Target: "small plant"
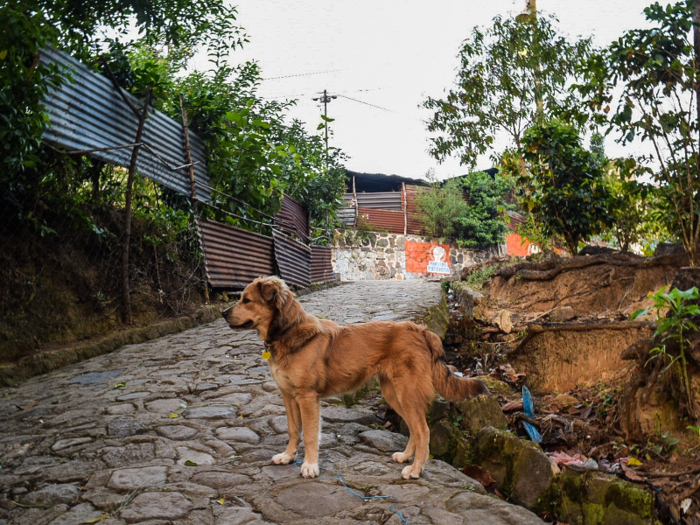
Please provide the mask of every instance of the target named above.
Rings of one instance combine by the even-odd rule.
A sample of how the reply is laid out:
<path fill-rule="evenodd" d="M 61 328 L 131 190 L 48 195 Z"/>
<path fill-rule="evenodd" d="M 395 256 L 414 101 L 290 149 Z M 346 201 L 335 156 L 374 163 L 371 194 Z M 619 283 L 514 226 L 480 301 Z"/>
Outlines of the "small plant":
<path fill-rule="evenodd" d="M 691 394 L 690 381 L 687 370 L 686 349 L 688 342 L 686 335 L 689 331 L 698 332 L 698 326 L 691 321 L 691 317 L 700 315 L 700 307 L 696 304 L 689 304 L 700 299 L 700 295 L 697 286 L 685 291 L 681 291 L 675 288 L 666 294 L 667 286 L 649 296 L 655 301 L 653 306 L 635 311 L 630 318 L 636 319 L 647 314 L 650 310 L 655 309 L 657 317 L 657 327 L 653 337 L 660 338 L 661 344 L 650 351 L 651 359 L 659 359 L 668 363 L 664 372 L 676 365 L 682 382 L 682 389 L 686 397 L 690 415 L 694 414 Z M 667 344 L 672 341 L 678 342 L 678 355 L 673 355 L 667 351 Z M 667 310 L 666 317 L 661 316 L 661 310 Z"/>
<path fill-rule="evenodd" d="M 488 267 L 481 268 L 474 271 L 469 274 L 466 280 L 467 285 L 471 288 L 475 290 L 479 290 L 483 287 L 484 283 L 488 280 L 495 274 L 497 267 L 495 266 L 486 266 Z"/>

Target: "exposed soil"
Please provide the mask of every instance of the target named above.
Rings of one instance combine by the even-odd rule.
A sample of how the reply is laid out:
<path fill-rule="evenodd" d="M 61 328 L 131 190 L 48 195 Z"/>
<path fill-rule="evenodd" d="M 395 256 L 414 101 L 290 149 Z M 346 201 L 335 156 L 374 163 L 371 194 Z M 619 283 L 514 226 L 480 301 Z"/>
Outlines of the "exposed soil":
<path fill-rule="evenodd" d="M 642 353 L 634 343 L 652 337 L 654 326 L 650 319 L 630 321 L 632 311 L 653 304 L 648 294 L 671 284 L 688 259 L 681 255 L 646 258 L 618 253 L 603 254 L 514 264 L 511 260 L 498 261 L 498 268 L 477 295 L 460 289 L 461 283 L 454 283 L 450 292 L 452 330 L 446 339 L 449 361 L 467 376 L 487 376 L 515 432 L 527 436 L 521 422 L 528 419 L 543 435 L 542 448 L 563 468 L 596 468 L 656 490 L 659 517 L 663 523 L 697 524 L 700 517 L 700 434 L 685 427 L 698 424 L 685 416 L 672 386 L 650 379 L 648 347 Z M 524 417 L 521 390 L 525 384 L 534 392 L 535 418 Z M 483 272 L 483 265 L 470 270 Z"/>

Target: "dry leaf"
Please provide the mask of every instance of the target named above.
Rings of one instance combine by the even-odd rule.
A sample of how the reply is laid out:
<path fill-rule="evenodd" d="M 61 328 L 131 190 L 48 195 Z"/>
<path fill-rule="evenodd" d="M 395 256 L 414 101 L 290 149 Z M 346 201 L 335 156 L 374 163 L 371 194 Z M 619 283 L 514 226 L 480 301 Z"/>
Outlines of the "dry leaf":
<path fill-rule="evenodd" d="M 32 408 L 38 404 L 40 402 L 37 400 L 35 400 L 31 402 L 24 405 L 15 405 L 21 410 L 28 410 Z"/>

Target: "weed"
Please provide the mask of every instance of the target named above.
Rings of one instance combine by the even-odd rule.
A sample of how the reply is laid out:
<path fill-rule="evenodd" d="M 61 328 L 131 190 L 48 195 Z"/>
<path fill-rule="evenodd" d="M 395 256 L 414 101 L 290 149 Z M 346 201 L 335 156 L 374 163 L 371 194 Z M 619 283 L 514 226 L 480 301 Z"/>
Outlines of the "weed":
<path fill-rule="evenodd" d="M 495 266 L 489 266 L 487 267 L 481 268 L 474 271 L 469 274 L 466 280 L 467 285 L 471 288 L 475 290 L 479 290 L 483 287 L 484 283 L 488 280 L 495 274 L 497 267 Z"/>

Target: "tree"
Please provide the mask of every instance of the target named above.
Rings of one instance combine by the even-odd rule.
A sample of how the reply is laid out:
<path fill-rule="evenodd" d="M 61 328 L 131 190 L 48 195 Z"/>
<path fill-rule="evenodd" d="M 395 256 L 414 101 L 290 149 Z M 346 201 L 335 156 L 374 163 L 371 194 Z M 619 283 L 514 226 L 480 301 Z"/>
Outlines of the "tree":
<path fill-rule="evenodd" d="M 586 240 L 612 224 L 612 218 L 607 208 L 609 195 L 603 181 L 603 170 L 596 162 L 596 156 L 582 147 L 578 129 L 555 119 L 530 127 L 523 136 L 521 153 L 527 166 L 527 173 L 519 175 L 517 183 L 521 193 L 519 197 L 522 205 L 533 217 L 546 236 L 561 235 L 564 239 L 571 255 L 577 254 L 579 242 Z"/>
<path fill-rule="evenodd" d="M 586 71 L 586 82 L 577 87 L 587 100 L 588 106 L 597 122 L 610 124 L 609 131 L 618 131 L 620 143 L 626 144 L 638 138 L 651 143 L 652 153 L 645 159 L 653 168 L 653 175 L 659 186 L 661 205 L 669 211 L 666 215 L 666 226 L 680 238 L 693 266 L 700 264 L 700 159 L 699 151 L 700 67 L 697 56 L 700 49 L 700 37 L 696 48 L 691 33 L 699 31 L 692 21 L 696 14 L 693 0 L 686 0 L 665 7 L 655 3 L 644 10 L 646 17 L 656 27 L 629 31 L 589 62 Z M 622 87 L 616 110 L 611 111 L 614 89 Z"/>
<path fill-rule="evenodd" d="M 484 172 L 475 172 L 459 178 L 450 179 L 444 185 L 434 180 L 429 189 L 417 194 L 416 207 L 418 211 L 418 219 L 431 236 L 455 239 L 466 247 L 484 246 L 503 242 L 507 227 L 503 219 L 502 214 L 507 205 L 503 204 L 503 197 L 510 189 L 510 185 L 506 179 L 496 174 L 492 176 Z"/>
<path fill-rule="evenodd" d="M 565 120 L 579 120 L 585 118 L 577 109 L 577 96 L 568 89 L 571 81 L 577 77 L 576 65 L 590 54 L 591 39 L 580 39 L 573 42 L 558 34 L 553 24 L 554 17 L 528 17 L 525 22 L 496 17 L 488 29 L 474 28 L 470 37 L 463 44 L 459 53 L 460 65 L 455 88 L 443 99 L 428 98 L 422 106 L 434 112 L 428 123 L 428 130 L 436 135 L 431 140 L 431 153 L 439 161 L 456 154 L 463 165 L 473 166 L 478 156 L 489 151 L 498 136 L 506 135 L 519 152 L 523 132 L 535 122 L 539 112 L 545 117 L 556 115 Z M 541 101 L 542 111 L 538 112 L 538 101 Z"/>

